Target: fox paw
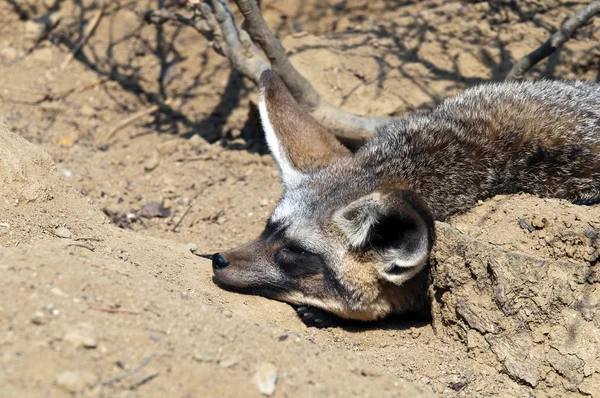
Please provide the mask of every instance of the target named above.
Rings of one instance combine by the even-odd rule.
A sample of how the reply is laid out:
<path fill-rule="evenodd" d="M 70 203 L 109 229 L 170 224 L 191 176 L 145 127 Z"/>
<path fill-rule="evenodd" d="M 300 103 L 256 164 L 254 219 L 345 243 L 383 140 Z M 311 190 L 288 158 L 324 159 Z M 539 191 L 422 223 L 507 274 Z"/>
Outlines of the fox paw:
<path fill-rule="evenodd" d="M 328 312 L 324 310 L 315 307 L 307 306 L 302 306 L 297 308 L 296 307 L 296 312 L 305 325 L 309 327 L 326 328 L 334 326 L 334 319 L 332 315 Z"/>

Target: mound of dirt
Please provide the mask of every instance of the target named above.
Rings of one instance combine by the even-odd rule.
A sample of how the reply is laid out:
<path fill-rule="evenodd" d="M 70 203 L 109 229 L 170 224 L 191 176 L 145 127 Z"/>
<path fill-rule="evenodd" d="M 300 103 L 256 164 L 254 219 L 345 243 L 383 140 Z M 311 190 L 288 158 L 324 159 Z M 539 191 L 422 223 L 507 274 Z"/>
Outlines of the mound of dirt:
<path fill-rule="evenodd" d="M 517 396 L 579 397 L 598 394 L 597 348 L 597 231 L 598 207 L 582 207 L 525 196 L 493 199 L 439 227 L 439 240 L 432 258 L 436 273 L 433 286 L 436 334 L 429 322 L 394 319 L 372 324 L 350 324 L 326 330 L 306 329 L 288 304 L 224 291 L 214 286 L 209 263 L 189 253 L 193 242 L 203 254 L 231 248 L 259 234 L 281 191 L 276 170 L 266 150 L 255 111 L 256 91 L 192 29 L 142 24 L 133 8 L 156 7 L 156 2 L 110 2 L 93 36 L 65 69 L 60 67 L 98 9 L 97 0 L 51 2 L 25 1 L 0 2 L 0 122 L 44 151 L 5 131 L 0 136 L 0 351 L 0 384 L 10 396 L 66 395 L 73 391 L 109 396 L 186 395 L 244 396 L 261 394 L 257 382 L 268 392 L 276 373 L 275 396 L 417 394 L 411 385 L 444 397 Z M 350 0 L 263 2 L 265 19 L 281 36 L 293 62 L 327 100 L 350 111 L 379 115 L 421 111 L 474 84 L 503 79 L 513 62 L 545 41 L 562 21 L 589 0 L 501 2 Z M 599 79 L 600 19 L 595 17 L 562 48 L 530 72 L 531 77 Z M 159 103 L 161 109 L 119 130 L 110 141 L 105 138 L 120 122 Z M 44 29 L 49 21 L 59 21 L 49 33 Z"/>
<path fill-rule="evenodd" d="M 438 239 L 431 259 L 433 280 L 432 288 L 434 327 L 447 338 L 464 342 L 470 355 L 491 366 L 500 365 L 513 379 L 557 396 L 565 396 L 571 392 L 596 396 L 600 390 L 600 318 L 597 313 L 600 303 L 600 280 L 599 247 L 600 206 L 576 206 L 562 201 L 523 197 L 499 197 L 485 203 L 467 214 L 456 218 L 456 229 L 446 224 L 438 224 Z"/>
<path fill-rule="evenodd" d="M 132 394 L 146 396 L 232 396 L 244 391 L 244 396 L 278 395 L 325 396 L 432 396 L 426 391 L 363 362 L 354 354 L 333 348 L 325 350 L 309 342 L 299 334 L 263 322 L 270 312 L 223 306 L 212 295 L 215 291 L 205 271 L 187 281 L 201 278 L 195 289 L 187 289 L 176 281 L 185 268 L 196 268 L 198 261 L 184 245 L 129 233 L 107 223 L 104 216 L 66 183 L 47 154 L 0 125 L 0 180 L 3 184 L 0 199 L 3 207 L 0 239 L 3 247 L 9 239 L 22 238 L 22 244 L 0 250 L 1 289 L 3 298 L 0 308 L 1 330 L 0 382 L 5 396 L 61 396 L 76 395 L 111 396 Z M 264 300 L 278 313 L 286 305 Z"/>

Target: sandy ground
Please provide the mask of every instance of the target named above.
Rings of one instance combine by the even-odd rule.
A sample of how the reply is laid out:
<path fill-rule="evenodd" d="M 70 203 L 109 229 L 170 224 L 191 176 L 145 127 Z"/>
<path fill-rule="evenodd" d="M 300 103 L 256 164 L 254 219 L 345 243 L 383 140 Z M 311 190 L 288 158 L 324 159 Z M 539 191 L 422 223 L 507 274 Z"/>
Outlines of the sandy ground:
<path fill-rule="evenodd" d="M 3 396 L 59 396 L 68 394 L 102 396 L 258 396 L 275 386 L 274 396 L 444 396 L 599 396 L 600 374 L 594 369 L 576 384 L 564 382 L 564 374 L 552 374 L 533 388 L 459 340 L 436 335 L 429 322 L 397 320 L 323 330 L 305 328 L 288 304 L 222 291 L 212 283 L 209 263 L 190 254 L 189 243 L 208 253 L 235 246 L 258 234 L 281 193 L 277 175 L 258 126 L 253 85 L 237 76 L 197 33 L 169 25 L 162 28 L 142 25 L 132 10 L 145 2 L 113 2 L 85 49 L 64 69 L 60 66 L 98 8 L 95 2 L 13 1 L 0 3 L 0 121 L 8 127 L 0 129 L 0 273 L 0 383 Z M 396 115 L 427 110 L 446 97 L 475 84 L 503 78 L 513 61 L 537 47 L 580 2 L 539 1 L 495 2 L 295 1 L 264 1 L 266 21 L 279 33 L 295 64 L 330 102 L 359 113 Z M 461 233 L 507 249 L 550 259 L 566 257 L 598 267 L 592 253 L 569 244 L 544 245 L 545 237 L 557 235 L 564 220 L 574 220 L 565 228 L 585 229 L 582 219 L 598 230 L 600 210 L 526 197 L 497 198 L 450 222 Z M 600 79 L 599 19 L 581 29 L 564 48 L 530 74 L 534 77 Z M 108 137 L 114 127 L 129 116 L 168 99 L 167 105 Z M 518 219 L 545 227 L 525 236 Z M 60 21 L 46 39 L 37 43 L 48 21 Z M 547 229 L 541 218 L 551 219 Z"/>

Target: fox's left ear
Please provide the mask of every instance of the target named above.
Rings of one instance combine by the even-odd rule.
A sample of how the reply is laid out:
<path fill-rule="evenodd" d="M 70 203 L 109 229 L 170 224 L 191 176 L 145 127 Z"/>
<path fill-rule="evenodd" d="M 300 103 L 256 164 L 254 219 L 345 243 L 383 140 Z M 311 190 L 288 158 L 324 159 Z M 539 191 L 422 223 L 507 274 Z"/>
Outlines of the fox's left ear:
<path fill-rule="evenodd" d="M 346 235 L 349 241 L 350 251 L 373 251 L 378 254 L 376 267 L 380 277 L 395 284 L 400 285 L 418 273 L 426 264 L 435 238 L 434 221 L 433 216 L 422 199 L 412 190 L 396 190 L 390 193 L 384 193 L 376 192 L 358 199 L 336 212 L 335 217 L 336 222 Z"/>
<path fill-rule="evenodd" d="M 337 157 L 349 155 L 350 151 L 346 148 L 330 133 L 310 116 L 295 100 L 283 82 L 273 70 L 266 70 L 261 75 L 259 83 L 259 110 L 263 128 L 269 148 L 280 169 L 282 180 L 286 186 L 292 186 L 302 179 L 303 175 L 327 166 L 333 162 Z"/>

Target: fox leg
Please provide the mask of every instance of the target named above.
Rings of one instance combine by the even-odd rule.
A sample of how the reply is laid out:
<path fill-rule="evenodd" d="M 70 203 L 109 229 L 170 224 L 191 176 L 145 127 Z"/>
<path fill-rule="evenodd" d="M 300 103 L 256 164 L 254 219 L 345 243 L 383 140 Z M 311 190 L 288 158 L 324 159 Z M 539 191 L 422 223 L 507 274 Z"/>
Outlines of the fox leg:
<path fill-rule="evenodd" d="M 309 327 L 326 328 L 334 326 L 334 316 L 330 313 L 324 310 L 315 307 L 307 306 L 296 307 L 296 312 L 305 325 Z"/>

